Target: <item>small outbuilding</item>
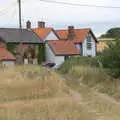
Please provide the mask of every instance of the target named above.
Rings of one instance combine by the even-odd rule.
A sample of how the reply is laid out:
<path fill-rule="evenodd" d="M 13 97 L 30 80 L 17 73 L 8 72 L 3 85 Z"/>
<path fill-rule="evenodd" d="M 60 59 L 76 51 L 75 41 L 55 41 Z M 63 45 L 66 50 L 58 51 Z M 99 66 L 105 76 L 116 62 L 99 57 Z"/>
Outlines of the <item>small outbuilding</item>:
<path fill-rule="evenodd" d="M 15 59 L 14 55 L 5 48 L 4 47 L 0 47 L 0 58 L 1 64 L 6 65 L 15 65 L 16 57 Z"/>
<path fill-rule="evenodd" d="M 46 49 L 46 61 L 49 61 L 50 63 L 54 63 L 56 64 L 56 68 L 58 68 L 62 63 L 63 65 L 64 61 L 72 56 L 77 55 L 81 54 L 80 53 L 75 46 L 70 40 L 55 40 L 57 41 L 53 40 L 49 40 L 48 42 L 47 40 Z"/>

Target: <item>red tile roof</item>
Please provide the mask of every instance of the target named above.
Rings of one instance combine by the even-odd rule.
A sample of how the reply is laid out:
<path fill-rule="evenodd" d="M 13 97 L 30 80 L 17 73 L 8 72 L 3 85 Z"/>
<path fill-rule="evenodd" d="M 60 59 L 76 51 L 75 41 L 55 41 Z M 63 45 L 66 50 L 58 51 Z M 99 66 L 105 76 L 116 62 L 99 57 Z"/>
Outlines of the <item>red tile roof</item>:
<path fill-rule="evenodd" d="M 35 28 L 33 29 L 32 29 L 42 40 L 47 36 L 50 31 L 52 31 L 52 28 Z"/>
<path fill-rule="evenodd" d="M 75 37 L 73 41 L 75 43 L 83 43 L 85 36 L 89 33 L 91 33 L 95 39 L 96 41 L 96 39 L 91 30 L 92 29 L 87 28 L 89 29 L 75 29 Z M 56 32 L 60 39 L 68 39 L 68 30 L 56 30 Z"/>
<path fill-rule="evenodd" d="M 11 53 L 3 47 L 0 47 L 0 60 L 16 60 L 16 59 L 13 55 L 12 53 Z"/>
<path fill-rule="evenodd" d="M 47 41 L 49 45 L 53 51 L 56 55 L 76 55 L 80 54 L 80 53 L 75 46 L 70 40 L 51 40 Z"/>
<path fill-rule="evenodd" d="M 68 30 L 56 30 L 56 32 L 60 39 L 67 39 L 68 37 Z"/>

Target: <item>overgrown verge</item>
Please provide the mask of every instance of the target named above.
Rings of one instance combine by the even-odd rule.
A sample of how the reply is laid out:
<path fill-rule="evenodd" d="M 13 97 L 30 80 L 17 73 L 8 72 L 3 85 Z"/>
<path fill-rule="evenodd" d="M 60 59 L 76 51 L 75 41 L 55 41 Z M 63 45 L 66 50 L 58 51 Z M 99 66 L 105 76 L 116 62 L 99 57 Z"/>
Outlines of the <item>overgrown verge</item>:
<path fill-rule="evenodd" d="M 92 119 L 94 115 L 87 110 L 88 109 L 83 106 L 85 105 L 79 104 L 78 105 L 78 101 L 74 101 L 76 100 L 70 98 L 68 99 L 64 99 L 60 98 L 58 99 L 50 99 L 36 102 L 32 101 L 27 103 L 19 103 L 12 105 L 10 104 L 6 106 L 3 106 L 0 111 L 0 119 L 3 120 L 37 120 L 82 120 L 94 120 L 96 119 Z"/>
<path fill-rule="evenodd" d="M 117 79 L 111 76 L 111 72 L 110 69 L 100 67 L 99 61 L 101 60 L 101 57 L 89 58 L 91 57 L 74 57 L 65 62 L 58 71 L 63 74 L 65 74 L 73 78 L 72 80 L 68 80 L 67 83 L 67 84 L 71 85 L 70 84 L 74 85 L 75 83 L 76 88 L 80 89 L 79 88 L 81 83 L 88 85 L 91 88 L 98 91 L 109 95 L 113 97 L 117 100 L 120 100 L 120 83 L 119 78 Z"/>
<path fill-rule="evenodd" d="M 86 85 L 95 90 L 99 92 L 107 94 L 113 97 L 117 100 L 120 100 L 120 86 L 119 88 L 120 84 L 120 81 L 109 76 L 108 75 L 105 70 L 99 68 L 87 66 L 74 66 L 72 69 L 71 68 L 67 74 L 69 76 L 73 78 L 71 79 L 67 79 L 67 81 L 66 81 L 68 85 L 74 85 L 72 86 L 76 89 L 81 87 L 80 86 L 81 83 Z"/>
<path fill-rule="evenodd" d="M 72 57 L 64 62 L 64 64 L 62 64 L 62 65 L 58 71 L 59 71 L 59 72 L 64 74 L 69 72 L 69 70 L 75 66 L 82 66 L 80 65 L 85 66 L 89 66 L 87 65 L 92 66 L 96 66 L 94 67 L 99 66 L 99 60 L 98 62 L 99 58 L 100 57 L 89 57 L 75 56 L 77 57 Z"/>
<path fill-rule="evenodd" d="M 67 91 L 67 89 L 63 82 L 58 74 L 54 73 L 47 69 L 41 67 L 33 66 L 21 66 L 23 67 L 7 68 L 3 69 L 5 70 L 0 70 L 0 103 L 12 101 L 21 100 L 29 100 L 42 98 L 46 98 L 58 96 Z"/>
<path fill-rule="evenodd" d="M 78 120 L 82 119 L 87 120 L 91 119 L 94 115 L 94 113 L 90 113 L 87 108 L 83 107 L 85 106 L 81 104 L 79 104 L 79 98 L 77 99 L 74 98 L 70 92 L 69 94 L 69 87 L 67 87 L 62 79 L 62 78 L 59 74 L 55 73 L 48 69 L 40 67 L 34 66 L 23 66 L 19 67 L 0 69 L 0 78 L 1 76 L 0 83 L 0 119 L 3 120 L 28 120 L 26 119 L 33 120 Z"/>

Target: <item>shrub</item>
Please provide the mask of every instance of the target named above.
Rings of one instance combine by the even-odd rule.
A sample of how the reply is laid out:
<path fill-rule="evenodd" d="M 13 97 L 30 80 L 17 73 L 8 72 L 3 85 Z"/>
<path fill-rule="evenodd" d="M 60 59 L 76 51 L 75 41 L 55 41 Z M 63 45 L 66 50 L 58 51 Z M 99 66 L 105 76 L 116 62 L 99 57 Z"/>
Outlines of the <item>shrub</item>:
<path fill-rule="evenodd" d="M 37 54 L 38 63 L 40 64 L 45 61 L 45 45 L 43 44 L 41 45 L 39 45 L 38 50 L 38 56 Z"/>
<path fill-rule="evenodd" d="M 119 40 L 115 40 L 117 41 L 113 44 L 113 43 L 108 44 L 109 46 L 103 53 L 101 57 L 101 61 L 103 65 L 104 68 L 108 68 L 109 70 L 109 72 L 108 73 L 112 76 L 116 78 L 120 77 L 120 41 Z"/>
<path fill-rule="evenodd" d="M 7 43 L 6 46 L 8 50 L 14 54 L 15 54 L 17 50 L 17 46 L 19 45 L 12 43 Z"/>

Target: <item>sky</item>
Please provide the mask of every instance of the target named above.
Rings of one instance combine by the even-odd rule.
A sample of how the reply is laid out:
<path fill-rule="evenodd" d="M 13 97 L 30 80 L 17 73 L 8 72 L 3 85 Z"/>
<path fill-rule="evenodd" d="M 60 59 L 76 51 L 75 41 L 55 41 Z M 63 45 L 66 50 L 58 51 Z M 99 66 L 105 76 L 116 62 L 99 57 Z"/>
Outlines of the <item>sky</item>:
<path fill-rule="evenodd" d="M 56 4 L 52 3 L 42 2 L 39 0 L 22 0 L 22 26 L 25 27 L 26 21 L 29 20 L 31 21 L 32 25 L 32 27 L 37 27 L 37 21 L 44 21 L 46 22 L 46 26 L 50 27 L 54 27 L 56 29 L 65 29 L 70 25 L 74 25 L 76 29 L 77 28 L 91 28 L 97 37 L 104 33 L 109 29 L 113 27 L 120 27 L 120 9 L 102 8 L 96 8 L 77 6 L 66 5 Z M 0 27 L 4 27 L 8 28 L 9 27 L 18 27 L 18 7 L 17 0 L 0 0 Z M 61 1 L 71 3 L 86 4 L 90 5 L 107 6 L 119 6 L 120 8 L 120 0 L 55 0 L 57 1 Z"/>

